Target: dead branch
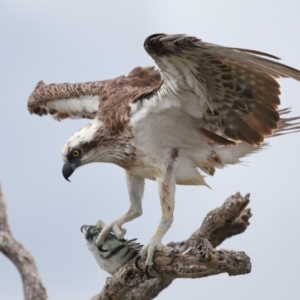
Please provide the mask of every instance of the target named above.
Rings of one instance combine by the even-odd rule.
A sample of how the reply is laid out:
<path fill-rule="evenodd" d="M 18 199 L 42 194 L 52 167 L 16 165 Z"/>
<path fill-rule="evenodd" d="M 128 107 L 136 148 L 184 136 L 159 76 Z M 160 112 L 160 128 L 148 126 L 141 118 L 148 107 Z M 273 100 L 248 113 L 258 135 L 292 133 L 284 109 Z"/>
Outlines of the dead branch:
<path fill-rule="evenodd" d="M 33 258 L 29 252 L 18 242 L 14 238 L 9 228 L 6 211 L 6 205 L 4 197 L 0 185 L 0 251 L 10 259 L 14 264 L 17 268 L 22 278 L 23 286 L 24 298 L 27 300 L 42 300 L 47 299 L 46 291 L 42 283 L 36 266 Z"/>
<path fill-rule="evenodd" d="M 245 209 L 249 202 L 249 193 L 243 198 L 239 192 L 225 200 L 223 205 L 207 214 L 201 226 L 186 241 L 175 243 L 169 243 L 169 245 L 175 248 L 178 256 L 172 265 L 166 265 L 169 258 L 157 252 L 154 258 L 155 268 L 150 269 L 152 278 L 148 278 L 143 271 L 137 269 L 134 265 L 134 259 L 120 269 L 113 276 L 108 278 L 105 286 L 100 294 L 93 297 L 92 300 L 123 299 L 142 299 L 146 300 L 155 298 L 160 292 L 171 284 L 174 279 L 179 278 L 198 278 L 225 273 L 232 275 L 240 275 L 249 273 L 251 270 L 250 258 L 243 252 L 224 250 L 215 250 L 214 248 L 221 244 L 224 240 L 234 235 L 244 232 L 249 224 L 248 220 L 252 215 L 250 209 Z"/>
<path fill-rule="evenodd" d="M 245 231 L 249 225 L 248 221 L 252 215 L 250 209 L 245 207 L 249 204 L 249 193 L 243 198 L 238 192 L 234 195 L 229 197 L 222 205 L 208 213 L 201 225 L 187 240 L 175 243 L 174 242 L 168 243 L 177 251 L 177 256 L 172 265 L 167 265 L 169 258 L 158 252 L 154 257 L 155 267 L 149 269 L 151 278 L 148 278 L 144 272 L 136 268 L 134 264 L 134 259 L 128 263 L 119 270 L 113 276 L 108 278 L 105 286 L 100 294 L 93 297 L 92 300 L 123 299 L 129 300 L 138 299 L 149 300 L 155 298 L 160 292 L 171 284 L 174 279 L 179 278 L 198 278 L 225 273 L 232 275 L 240 275 L 249 273 L 251 270 L 251 265 L 249 257 L 243 252 L 233 251 L 224 249 L 220 250 L 214 249 L 226 239 L 234 235 L 239 234 Z M 42 283 L 33 258 L 27 250 L 19 243 L 14 239 L 9 228 L 7 218 L 5 201 L 0 186 L 0 249 L 16 266 L 21 276 L 23 283 L 24 296 L 26 300 L 43 300 L 47 298 L 46 291 Z"/>

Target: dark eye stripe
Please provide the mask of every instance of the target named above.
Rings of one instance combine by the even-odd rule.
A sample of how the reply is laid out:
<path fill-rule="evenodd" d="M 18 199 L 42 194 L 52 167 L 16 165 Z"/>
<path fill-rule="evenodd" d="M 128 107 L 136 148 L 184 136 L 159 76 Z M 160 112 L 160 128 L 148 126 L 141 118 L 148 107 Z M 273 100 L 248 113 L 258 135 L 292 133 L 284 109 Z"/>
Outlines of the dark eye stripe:
<path fill-rule="evenodd" d="M 73 161 L 71 160 L 78 159 L 81 155 L 81 149 L 76 148 L 72 148 L 74 149 L 71 149 L 67 156 L 68 161 Z M 75 152 L 78 152 L 78 155 L 74 155 Z"/>

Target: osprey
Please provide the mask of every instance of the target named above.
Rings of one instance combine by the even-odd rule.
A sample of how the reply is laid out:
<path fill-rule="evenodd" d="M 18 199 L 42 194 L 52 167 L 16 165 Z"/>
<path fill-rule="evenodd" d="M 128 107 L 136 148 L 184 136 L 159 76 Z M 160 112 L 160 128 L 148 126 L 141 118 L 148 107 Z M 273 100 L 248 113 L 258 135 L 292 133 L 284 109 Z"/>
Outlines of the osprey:
<path fill-rule="evenodd" d="M 156 180 L 162 212 L 160 223 L 149 243 L 145 245 L 139 253 L 138 258 L 146 258 L 145 264 L 146 272 L 153 263 L 153 253 L 158 250 L 174 258 L 174 249 L 162 244 L 162 238 L 171 226 L 173 220 L 175 185 L 205 185 L 204 174 L 213 175 L 216 168 L 238 163 L 241 158 L 262 148 L 265 138 L 299 130 L 299 123 L 292 122 L 300 118 L 281 118 L 284 114 L 289 113 L 289 109 L 278 109 L 280 102 L 280 87 L 276 80 L 281 77 L 286 77 L 300 80 L 300 71 L 275 61 L 277 57 L 257 51 L 237 48 L 232 48 L 206 43 L 197 38 L 184 35 L 155 34 L 146 39 L 144 45 L 145 49 L 158 65 L 159 71 L 152 67 L 137 67 L 126 76 L 121 76 L 110 80 L 73 84 L 45 84 L 42 80 L 38 83 L 28 101 L 29 112 L 41 116 L 50 114 L 57 120 L 68 118 L 89 118 L 93 121 L 71 136 L 62 150 L 63 166 L 62 173 L 67 180 L 78 167 L 94 162 L 107 162 L 116 164 L 125 169 L 130 202 L 130 207 L 124 215 L 106 225 L 96 239 L 99 251 L 110 231 L 121 241 L 126 231 L 122 225 L 142 215 L 142 200 L 145 179 Z"/>

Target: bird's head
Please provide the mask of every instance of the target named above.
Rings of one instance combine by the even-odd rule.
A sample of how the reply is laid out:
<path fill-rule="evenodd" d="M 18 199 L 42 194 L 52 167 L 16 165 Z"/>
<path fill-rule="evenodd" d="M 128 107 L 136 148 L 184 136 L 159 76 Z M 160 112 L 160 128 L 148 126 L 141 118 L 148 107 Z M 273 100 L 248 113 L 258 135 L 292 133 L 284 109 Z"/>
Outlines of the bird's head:
<path fill-rule="evenodd" d="M 97 255 L 101 254 L 95 242 L 101 231 L 101 230 L 96 227 L 97 226 L 89 225 L 83 225 L 81 228 L 81 230 L 82 234 L 87 246 L 90 251 Z"/>
<path fill-rule="evenodd" d="M 62 173 L 65 179 L 69 181 L 69 178 L 75 170 L 79 167 L 89 163 L 105 161 L 105 145 L 103 145 L 101 137 L 101 121 L 97 120 L 93 120 L 93 121 L 72 135 L 69 139 L 65 145 L 62 150 L 62 156 L 64 163 Z"/>
<path fill-rule="evenodd" d="M 95 241 L 99 234 L 100 234 L 101 230 L 95 226 L 91 225 L 82 225 L 80 229 L 86 241 L 90 242 L 90 243 Z"/>
<path fill-rule="evenodd" d="M 126 131 L 120 131 L 117 133 L 112 131 L 99 119 L 94 119 L 93 121 L 71 136 L 63 148 L 62 153 L 64 164 L 62 171 L 64 178 L 67 180 L 78 167 L 94 162 L 104 162 L 113 163 L 123 167 L 127 166 L 130 161 L 134 156 L 134 148 L 129 141 L 132 139 L 132 133 L 130 130 Z"/>

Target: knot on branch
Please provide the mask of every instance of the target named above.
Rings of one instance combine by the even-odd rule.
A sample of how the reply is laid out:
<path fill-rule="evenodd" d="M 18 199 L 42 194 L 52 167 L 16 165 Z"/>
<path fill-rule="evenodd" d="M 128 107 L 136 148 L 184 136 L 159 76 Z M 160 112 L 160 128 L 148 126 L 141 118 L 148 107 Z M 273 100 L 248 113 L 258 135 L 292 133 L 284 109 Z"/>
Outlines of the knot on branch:
<path fill-rule="evenodd" d="M 203 222 L 199 230 L 200 232 L 205 234 L 207 238 L 212 244 L 215 247 L 219 245 L 226 239 L 237 234 L 239 234 L 245 231 L 249 225 L 249 220 L 252 216 L 251 210 L 248 208 L 246 208 L 250 201 L 250 193 L 246 194 L 244 197 L 238 192 L 234 195 L 228 197 L 222 205 L 208 213 Z"/>
<path fill-rule="evenodd" d="M 217 264 L 220 270 L 226 270 L 226 271 L 230 276 L 250 273 L 251 269 L 251 265 L 250 258 L 243 252 L 233 251 L 222 249 L 223 250 L 214 251 L 214 255 L 213 259 Z"/>
<path fill-rule="evenodd" d="M 141 274 L 142 272 L 138 269 L 134 267 L 133 268 L 127 269 L 127 271 L 120 274 L 120 275 L 119 279 L 120 283 L 125 284 L 129 286 L 135 286 L 141 282 Z"/>
<path fill-rule="evenodd" d="M 226 272 L 230 275 L 235 275 L 246 274 L 251 271 L 251 265 L 250 258 L 243 252 L 226 250 L 224 249 L 218 250 L 214 249 L 212 245 L 208 240 L 204 234 L 200 234 L 194 233 L 190 239 L 190 246 L 192 247 L 188 253 L 195 256 L 199 262 L 205 263 L 210 265 L 210 267 L 218 270 L 222 272 Z"/>
<path fill-rule="evenodd" d="M 214 251 L 213 247 L 204 234 L 193 234 L 190 239 L 190 244 L 192 248 L 191 247 L 191 252 L 200 262 L 204 262 L 209 260 L 212 252 Z"/>

